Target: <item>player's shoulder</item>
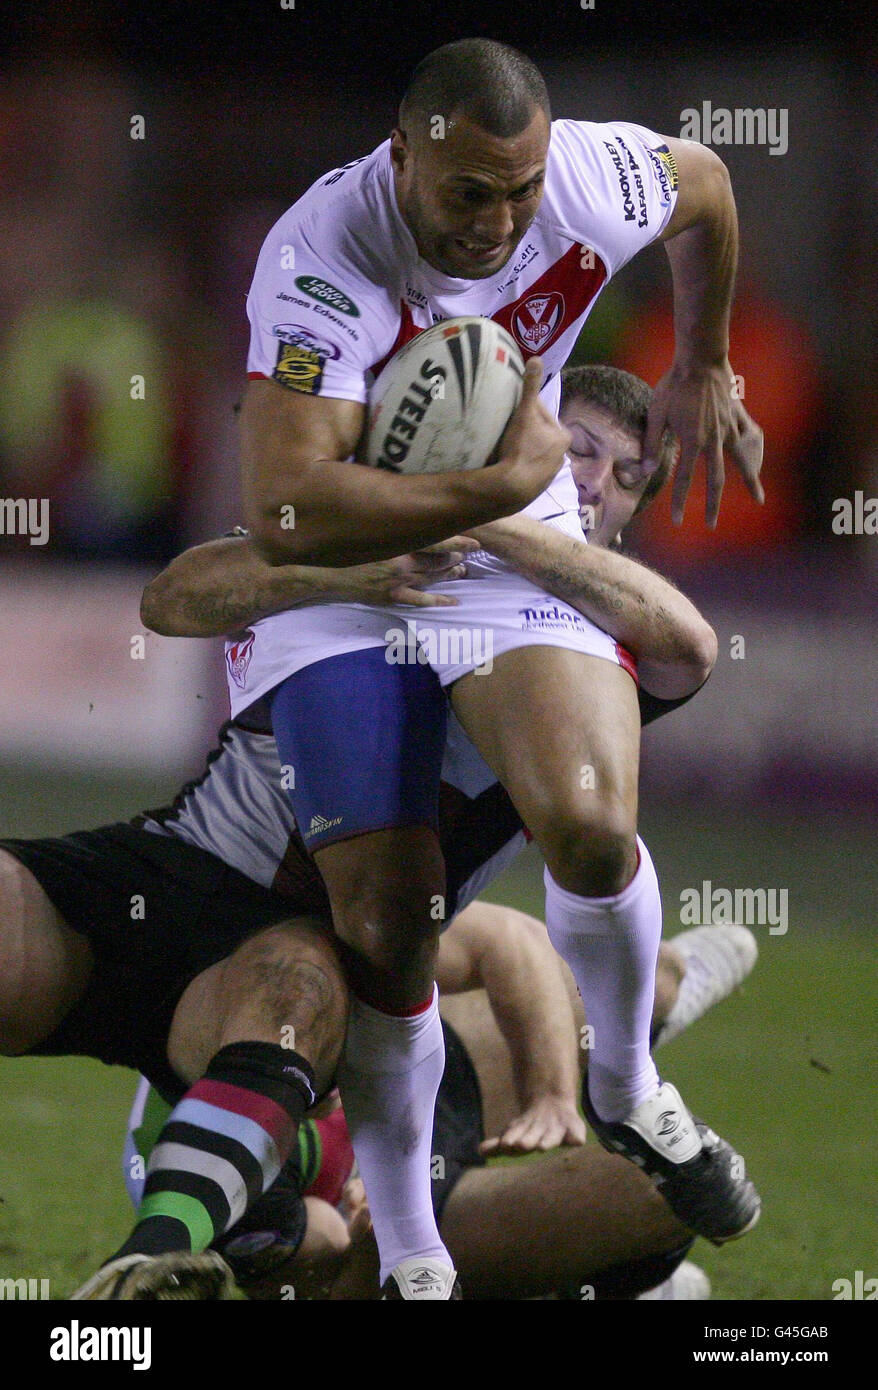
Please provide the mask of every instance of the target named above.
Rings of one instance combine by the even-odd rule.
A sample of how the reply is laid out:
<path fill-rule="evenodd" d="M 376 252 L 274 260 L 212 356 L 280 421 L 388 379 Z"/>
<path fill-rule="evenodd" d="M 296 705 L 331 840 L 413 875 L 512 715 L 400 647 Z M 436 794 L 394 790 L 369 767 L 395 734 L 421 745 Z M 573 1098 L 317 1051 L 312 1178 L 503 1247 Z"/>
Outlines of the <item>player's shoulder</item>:
<path fill-rule="evenodd" d="M 356 285 L 364 297 L 380 300 L 387 267 L 393 264 L 393 226 L 389 211 L 389 141 L 369 153 L 322 176 L 280 216 L 263 243 L 258 265 L 264 272 L 274 267 L 286 272 L 301 269 L 307 284 L 297 286 L 307 294 L 315 291 L 330 306 L 347 313 L 360 306 L 346 298 L 352 292 L 336 286 L 331 278 L 333 274 L 348 286 Z M 314 268 L 325 270 L 326 280 L 318 285 L 321 275 L 314 276 Z"/>
<path fill-rule="evenodd" d="M 637 160 L 644 158 L 657 169 L 667 170 L 667 146 L 659 134 L 635 122 L 620 120 L 598 122 L 569 119 L 558 119 L 552 122 L 546 180 L 547 193 L 564 191 L 573 180 L 580 195 L 587 189 L 587 176 L 590 172 L 601 176 L 592 187 L 595 198 L 599 197 L 603 174 L 609 167 L 617 170 L 620 159 L 631 168 L 637 167 Z M 669 183 L 668 194 L 673 191 Z"/>
<path fill-rule="evenodd" d="M 560 119 L 552 123 L 543 202 L 538 217 L 575 240 L 583 239 L 598 248 L 614 269 L 623 264 L 638 249 L 661 232 L 671 214 L 676 192 L 676 169 L 662 136 L 638 123 L 621 120 L 600 122 Z"/>

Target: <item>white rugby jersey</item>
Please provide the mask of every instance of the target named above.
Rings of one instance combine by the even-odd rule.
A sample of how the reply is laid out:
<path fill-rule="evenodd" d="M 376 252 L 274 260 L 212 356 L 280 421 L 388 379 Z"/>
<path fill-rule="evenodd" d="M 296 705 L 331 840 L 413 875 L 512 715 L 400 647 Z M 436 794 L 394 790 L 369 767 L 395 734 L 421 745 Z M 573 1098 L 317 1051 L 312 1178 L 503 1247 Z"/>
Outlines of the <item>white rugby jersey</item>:
<path fill-rule="evenodd" d="M 560 400 L 560 371 L 572 351 L 587 314 L 609 277 L 665 230 L 676 203 L 677 175 L 673 158 L 659 135 L 639 125 L 561 120 L 552 124 L 544 191 L 537 215 L 510 260 L 490 278 L 471 281 L 446 276 L 423 260 L 397 206 L 388 140 L 367 156 L 320 178 L 279 220 L 262 246 L 247 304 L 251 328 L 248 376 L 271 379 L 302 393 L 366 402 L 370 383 L 393 354 L 432 323 L 463 315 L 490 316 L 512 334 L 526 359 L 539 354 L 544 369 L 543 401 L 556 415 Z M 300 655 L 287 669 L 286 656 L 313 626 L 313 610 L 291 610 L 252 624 L 238 641 L 227 644 L 226 667 L 233 714 L 237 714 L 294 668 L 333 652 L 377 645 L 373 608 L 338 604 L 321 606 L 320 621 L 333 643 L 315 656 Z M 576 487 L 568 465 L 525 511 L 582 539 Z"/>
<path fill-rule="evenodd" d="M 569 356 L 588 312 L 606 281 L 666 228 L 676 202 L 677 175 L 673 159 L 660 136 L 638 125 L 560 120 L 552 124 L 543 197 L 537 215 L 509 262 L 491 277 L 473 281 L 448 277 L 423 260 L 397 206 L 388 140 L 369 155 L 320 179 L 279 219 L 262 246 L 247 304 L 251 328 L 248 376 L 272 378 L 293 390 L 366 403 L 369 383 L 395 352 L 432 323 L 464 314 L 492 317 L 513 335 L 526 359 L 537 354 L 543 359 L 545 403 L 558 407 L 560 370 Z"/>

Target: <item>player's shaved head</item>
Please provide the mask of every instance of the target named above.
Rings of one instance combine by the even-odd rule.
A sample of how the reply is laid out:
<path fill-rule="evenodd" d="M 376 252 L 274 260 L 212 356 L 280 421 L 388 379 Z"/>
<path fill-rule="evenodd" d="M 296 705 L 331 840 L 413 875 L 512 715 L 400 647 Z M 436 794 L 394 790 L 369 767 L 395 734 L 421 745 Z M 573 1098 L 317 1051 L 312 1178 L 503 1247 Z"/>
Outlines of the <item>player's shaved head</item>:
<path fill-rule="evenodd" d="M 399 120 L 401 129 L 414 135 L 440 115 L 446 123 L 456 115 L 465 115 L 474 124 L 496 137 L 505 139 L 521 134 L 530 123 L 537 108 L 544 113 L 547 121 L 551 119 L 549 95 L 542 75 L 530 59 L 516 49 L 492 40 L 476 38 L 460 40 L 443 46 L 429 53 L 415 69 L 400 107 Z"/>
<path fill-rule="evenodd" d="M 391 152 L 399 210 L 414 237 L 421 257 L 443 274 L 467 280 L 485 279 L 497 273 L 509 260 L 536 215 L 542 195 L 551 130 L 548 93 L 540 73 L 526 56 L 502 44 L 482 38 L 452 42 L 428 55 L 416 69 L 400 110 L 399 125 L 391 134 Z"/>

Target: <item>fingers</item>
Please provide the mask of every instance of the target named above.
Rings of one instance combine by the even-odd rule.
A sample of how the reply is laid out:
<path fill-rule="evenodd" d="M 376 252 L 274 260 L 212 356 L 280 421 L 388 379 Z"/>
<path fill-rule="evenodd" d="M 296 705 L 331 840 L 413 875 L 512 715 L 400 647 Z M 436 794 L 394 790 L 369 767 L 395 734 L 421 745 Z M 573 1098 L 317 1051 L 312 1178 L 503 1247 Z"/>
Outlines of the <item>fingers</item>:
<path fill-rule="evenodd" d="M 683 519 L 686 502 L 692 481 L 695 464 L 699 453 L 697 438 L 687 438 L 681 442 L 680 458 L 674 477 L 672 497 L 672 520 L 675 525 L 680 525 Z"/>
<path fill-rule="evenodd" d="M 522 397 L 519 403 L 519 408 L 532 401 L 537 397 L 541 388 L 543 379 L 543 367 L 541 358 L 535 356 L 530 358 L 525 366 L 523 381 Z"/>
<path fill-rule="evenodd" d="M 443 541 L 426 547 L 414 553 L 418 555 L 444 555 L 457 552 L 457 559 L 461 558 L 463 553 L 469 553 L 480 549 L 479 542 L 468 536 L 454 536 Z"/>
<path fill-rule="evenodd" d="M 649 411 L 643 445 L 642 466 L 644 472 L 650 475 L 657 470 L 662 437 L 667 421 L 664 403 L 657 390 L 653 396 Z"/>
<path fill-rule="evenodd" d="M 450 566 L 445 565 L 438 569 L 432 569 L 428 566 L 420 572 L 418 565 L 413 565 L 410 571 L 400 578 L 399 582 L 389 589 L 387 601 L 408 606 L 423 607 L 444 607 L 459 606 L 459 601 L 454 597 L 431 590 L 428 586 L 443 581 L 463 579 L 467 572 L 465 564 L 459 563 Z"/>
<path fill-rule="evenodd" d="M 452 549 L 442 549 L 440 545 L 412 553 L 406 560 L 405 568 L 424 573 L 436 573 L 460 564 L 463 559 L 463 553 L 460 547 Z"/>
<path fill-rule="evenodd" d="M 394 604 L 418 607 L 444 607 L 459 606 L 458 600 L 440 593 L 426 592 L 406 586 L 399 586 L 389 592 L 389 601 Z"/>
<path fill-rule="evenodd" d="M 529 1123 L 521 1122 L 512 1125 L 500 1136 L 485 1140 L 478 1148 L 482 1156 L 497 1155 L 513 1155 L 539 1151 L 546 1151 L 557 1146 L 561 1141 L 564 1127 L 556 1126 L 548 1126 L 542 1122 L 535 1120 Z"/>
<path fill-rule="evenodd" d="M 715 528 L 718 518 L 721 498 L 725 480 L 723 453 L 723 432 L 718 418 L 715 413 L 711 435 L 705 445 L 705 453 L 707 474 L 706 483 L 706 520 L 709 527 Z"/>
<path fill-rule="evenodd" d="M 423 567 L 417 563 L 413 564 L 407 573 L 401 576 L 402 581 L 411 586 L 419 587 L 423 584 L 434 583 L 440 580 L 464 578 L 467 572 L 467 567 L 460 557 L 449 558 L 449 562 L 436 566 L 428 565 Z"/>
<path fill-rule="evenodd" d="M 584 1144 L 586 1141 L 587 1132 L 585 1123 L 580 1115 L 574 1114 L 568 1122 L 565 1134 L 561 1142 L 567 1146 L 578 1146 Z"/>
<path fill-rule="evenodd" d="M 764 503 L 764 493 L 759 476 L 763 461 L 764 435 L 762 430 L 742 408 L 734 420 L 734 434 L 727 444 L 727 450 L 738 468 L 752 498 L 760 504 Z"/>

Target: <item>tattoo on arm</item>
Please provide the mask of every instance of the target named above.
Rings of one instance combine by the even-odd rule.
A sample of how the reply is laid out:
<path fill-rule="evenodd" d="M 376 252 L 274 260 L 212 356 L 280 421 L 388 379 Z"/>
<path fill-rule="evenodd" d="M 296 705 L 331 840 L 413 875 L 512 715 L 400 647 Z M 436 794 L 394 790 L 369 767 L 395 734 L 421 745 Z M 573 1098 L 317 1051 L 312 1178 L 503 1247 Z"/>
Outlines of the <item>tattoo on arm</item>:
<path fill-rule="evenodd" d="M 261 596 L 256 588 L 245 594 L 237 593 L 194 593 L 186 596 L 182 601 L 183 612 L 187 619 L 204 627 L 217 628 L 224 632 L 232 632 L 255 620 L 254 614 L 259 610 Z"/>

